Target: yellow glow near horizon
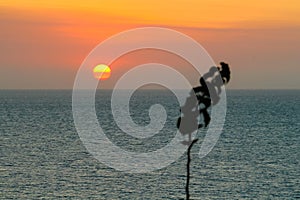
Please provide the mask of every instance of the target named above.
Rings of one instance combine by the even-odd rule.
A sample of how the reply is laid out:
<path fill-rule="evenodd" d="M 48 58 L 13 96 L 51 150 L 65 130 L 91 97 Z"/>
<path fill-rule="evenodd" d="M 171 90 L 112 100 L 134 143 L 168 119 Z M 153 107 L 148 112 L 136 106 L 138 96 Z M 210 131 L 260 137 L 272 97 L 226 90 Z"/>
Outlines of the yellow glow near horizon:
<path fill-rule="evenodd" d="M 95 68 L 94 66 L 93 72 L 94 78 L 98 79 L 99 80 L 105 80 L 109 78 L 111 74 L 111 70 L 107 65 L 103 64 L 101 64 L 97 65 Z"/>

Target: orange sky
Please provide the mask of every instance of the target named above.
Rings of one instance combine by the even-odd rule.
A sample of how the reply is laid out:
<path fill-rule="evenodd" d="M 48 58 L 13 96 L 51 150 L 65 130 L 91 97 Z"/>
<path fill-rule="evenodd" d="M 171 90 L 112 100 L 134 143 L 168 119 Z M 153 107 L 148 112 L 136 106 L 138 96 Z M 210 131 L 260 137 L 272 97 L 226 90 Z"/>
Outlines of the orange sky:
<path fill-rule="evenodd" d="M 297 76 L 300 72 L 298 52 L 300 48 L 300 0 L 279 0 L 275 1 L 267 0 L 260 0 L 244 1 L 230 0 L 224 1 L 220 0 L 200 1 L 202 0 L 170 1 L 155 0 L 149 1 L 132 0 L 122 1 L 99 1 L 94 0 L 84 1 L 55 1 L 13 0 L 11 1 L 0 1 L 0 38 L 1 42 L 0 51 L 0 89 L 23 89 L 38 88 L 53 89 L 72 88 L 76 72 L 84 58 L 97 44 L 112 35 L 131 28 L 147 26 L 158 26 L 171 28 L 184 33 L 192 37 L 205 47 L 216 63 L 222 60 L 229 62 L 233 71 L 233 79 L 228 88 L 249 88 L 253 89 L 274 88 L 295 88 L 300 89 L 300 80 Z M 120 68 L 127 63 L 128 67 L 134 58 L 129 56 L 117 62 Z M 187 69 L 186 73 L 190 73 Z"/>

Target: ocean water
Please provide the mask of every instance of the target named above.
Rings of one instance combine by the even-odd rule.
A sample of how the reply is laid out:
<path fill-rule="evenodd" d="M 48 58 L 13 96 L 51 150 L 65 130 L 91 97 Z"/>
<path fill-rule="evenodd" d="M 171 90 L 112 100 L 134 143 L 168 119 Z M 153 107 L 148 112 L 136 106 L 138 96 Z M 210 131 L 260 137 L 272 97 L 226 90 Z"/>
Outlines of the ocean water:
<path fill-rule="evenodd" d="M 178 160 L 165 168 L 148 173 L 136 174 L 118 171 L 103 164 L 92 156 L 86 149 L 76 131 L 73 120 L 72 109 L 72 90 L 55 91 L 29 90 L 2 90 L 0 94 L 0 128 L 1 140 L 0 177 L 0 199 L 181 199 L 185 198 L 186 164 L 187 157 L 184 153 Z M 191 199 L 295 199 L 300 198 L 300 90 L 228 90 L 227 95 L 227 112 L 225 124 L 222 134 L 213 150 L 206 157 L 199 159 L 198 154 L 201 142 L 196 143 L 192 150 L 190 193 Z M 116 145 L 128 151 L 139 152 L 150 152 L 162 147 L 171 141 L 176 132 L 176 121 L 179 114 L 179 105 L 172 93 L 164 91 L 143 90 L 134 94 L 130 102 L 132 120 L 143 127 L 150 122 L 148 110 L 153 103 L 161 103 L 165 108 L 168 115 L 167 121 L 161 132 L 148 139 L 137 139 L 122 132 L 115 123 L 110 112 L 110 91 L 98 91 L 96 97 L 96 110 L 99 121 L 109 139 Z M 198 134 L 200 138 L 205 134 L 204 130 Z"/>

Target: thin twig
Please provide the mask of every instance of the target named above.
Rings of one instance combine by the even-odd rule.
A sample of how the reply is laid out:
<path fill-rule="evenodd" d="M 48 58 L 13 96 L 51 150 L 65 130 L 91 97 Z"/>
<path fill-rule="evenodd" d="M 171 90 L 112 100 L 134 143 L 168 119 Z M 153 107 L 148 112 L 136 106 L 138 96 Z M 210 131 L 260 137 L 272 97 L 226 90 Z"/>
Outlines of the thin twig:
<path fill-rule="evenodd" d="M 187 152 L 188 159 L 187 162 L 187 174 L 186 189 L 186 200 L 189 200 L 190 198 L 189 190 L 190 174 L 190 160 L 191 162 L 190 152 L 192 147 L 198 140 L 199 139 L 194 139 L 190 145 L 189 146 Z"/>

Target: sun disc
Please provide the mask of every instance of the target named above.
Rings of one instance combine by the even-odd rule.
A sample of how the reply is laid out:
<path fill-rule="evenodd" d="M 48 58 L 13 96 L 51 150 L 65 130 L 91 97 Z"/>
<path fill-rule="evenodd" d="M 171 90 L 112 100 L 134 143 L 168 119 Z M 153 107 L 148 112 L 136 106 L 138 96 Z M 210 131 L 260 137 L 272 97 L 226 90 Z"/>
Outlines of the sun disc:
<path fill-rule="evenodd" d="M 95 68 L 94 66 L 93 72 L 94 78 L 98 79 L 99 80 L 105 80 L 109 78 L 111 74 L 111 69 L 109 68 L 110 67 L 104 64 L 101 64 L 97 65 Z"/>

